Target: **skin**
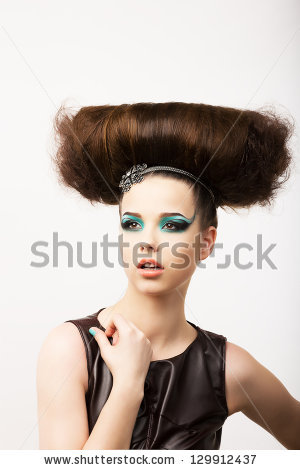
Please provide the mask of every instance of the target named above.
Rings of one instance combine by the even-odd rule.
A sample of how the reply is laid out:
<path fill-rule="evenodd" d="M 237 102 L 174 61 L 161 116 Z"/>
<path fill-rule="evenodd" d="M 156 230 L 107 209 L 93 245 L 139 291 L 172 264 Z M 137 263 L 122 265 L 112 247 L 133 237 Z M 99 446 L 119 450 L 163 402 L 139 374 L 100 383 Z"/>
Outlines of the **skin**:
<path fill-rule="evenodd" d="M 122 249 L 122 258 L 130 264 L 124 268 L 128 279 L 128 288 L 119 302 L 101 311 L 98 318 L 105 328 L 111 315 L 116 312 L 134 323 L 151 341 L 153 360 L 172 357 L 183 352 L 196 337 L 194 328 L 185 321 L 184 302 L 188 286 L 196 267 L 196 261 L 209 257 L 216 238 L 216 229 L 209 226 L 193 246 L 195 237 L 201 227 L 198 214 L 186 230 L 178 232 L 169 231 L 172 225 L 164 226 L 159 214 L 165 211 L 180 212 L 191 220 L 195 212 L 191 190 L 186 184 L 177 180 L 155 175 L 133 186 L 124 197 L 120 209 L 120 216 L 126 211 L 139 212 L 143 222 L 143 231 L 124 231 L 120 223 L 120 232 L 129 244 Z M 37 368 L 37 384 L 39 427 L 39 449 L 129 449 L 132 430 L 142 397 L 137 384 L 126 389 L 125 382 L 121 388 L 114 385 L 112 391 L 99 416 L 93 432 L 89 435 L 85 394 L 88 388 L 88 373 L 85 346 L 75 325 L 66 322 L 54 328 L 47 337 L 40 351 Z M 225 380 L 226 398 L 230 415 L 239 411 L 271 433 L 286 449 L 300 449 L 300 403 L 292 397 L 281 382 L 246 350 L 227 340 L 226 345 Z M 142 257 L 152 257 L 162 263 L 165 268 L 163 275 L 154 279 L 145 279 L 137 272 L 132 254 L 135 242 L 147 242 L 137 248 Z M 171 249 L 179 241 L 187 244 L 178 248 L 177 252 L 191 260 L 179 269 L 172 266 L 182 262 Z M 113 333 L 114 343 L 118 332 L 107 332 Z M 167 246 L 160 245 L 167 242 Z"/>
<path fill-rule="evenodd" d="M 115 304 L 101 311 L 97 318 L 105 328 L 112 313 L 116 311 L 135 324 L 147 337 L 151 342 L 153 353 L 152 360 L 163 359 L 182 353 L 196 337 L 196 331 L 186 320 L 184 306 L 187 290 L 198 263 L 208 257 L 213 249 L 217 233 L 216 227 L 211 226 L 201 232 L 200 215 L 196 214 L 192 192 L 186 183 L 159 175 L 146 176 L 142 182 L 135 184 L 125 194 L 119 208 L 120 216 L 120 235 L 123 235 L 122 260 L 127 265 L 124 269 L 128 279 L 128 287 L 123 297 Z M 245 349 L 227 340 L 226 347 L 225 382 L 229 416 L 240 411 L 270 433 L 287 449 L 300 449 L 300 403 L 287 390 L 279 379 L 260 363 Z M 142 257 L 153 258 L 164 266 L 163 274 L 155 278 L 143 278 L 137 270 L 136 265 Z M 188 220 L 192 222 L 183 229 L 176 232 L 171 224 L 177 220 L 173 217 L 161 217 L 160 213 L 167 212 L 182 213 L 181 221 Z M 87 391 L 87 372 L 84 370 L 84 386 Z M 134 212 L 135 216 L 122 217 L 125 212 Z M 133 223 L 128 227 L 121 226 L 124 221 Z M 117 339 L 117 332 L 114 332 L 114 344 Z M 134 245 L 137 251 L 134 256 Z M 186 245 L 180 246 L 180 241 Z"/>
<path fill-rule="evenodd" d="M 151 342 L 154 353 L 152 360 L 162 357 L 171 356 L 185 349 L 196 337 L 196 330 L 186 322 L 184 307 L 185 298 L 189 284 L 197 266 L 199 259 L 195 257 L 196 246 L 200 249 L 196 239 L 200 229 L 199 220 L 199 214 L 196 214 L 191 191 L 185 199 L 188 188 L 187 184 L 159 176 L 147 177 L 142 183 L 133 185 L 130 190 L 124 195 L 120 210 L 121 215 L 120 220 L 119 234 L 123 236 L 123 242 L 125 246 L 122 251 L 122 261 L 129 267 L 123 268 L 128 278 L 128 287 L 122 299 L 108 309 L 103 310 L 99 315 L 99 320 L 104 327 L 112 311 L 119 312 L 141 329 Z M 149 279 L 143 278 L 137 270 L 136 265 L 142 257 L 157 259 L 164 267 L 164 272 L 159 278 Z M 166 211 L 180 213 L 189 220 L 195 219 L 188 226 L 187 230 L 175 231 L 170 221 L 179 223 L 179 219 L 174 217 L 161 217 L 160 214 Z M 213 246 L 216 234 L 215 227 L 210 227 L 202 237 L 201 241 L 209 246 L 201 253 L 203 259 L 208 255 Z M 142 217 L 130 217 L 133 223 L 130 230 L 123 230 L 121 223 L 125 212 L 139 213 Z M 143 315 L 140 314 L 140 305 L 143 305 Z M 137 247 L 135 257 L 132 248 Z M 186 244 L 180 247 L 179 243 Z"/>

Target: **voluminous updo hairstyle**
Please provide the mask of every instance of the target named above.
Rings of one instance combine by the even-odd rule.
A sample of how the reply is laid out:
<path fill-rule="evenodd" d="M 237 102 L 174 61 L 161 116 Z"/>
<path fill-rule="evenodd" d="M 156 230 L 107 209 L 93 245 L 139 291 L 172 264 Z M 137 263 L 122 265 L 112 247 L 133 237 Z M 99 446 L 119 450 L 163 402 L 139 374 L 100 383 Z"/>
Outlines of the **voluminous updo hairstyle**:
<path fill-rule="evenodd" d="M 256 203 L 262 206 L 270 205 L 279 189 L 290 176 L 291 153 L 287 144 L 294 130 L 294 123 L 270 110 L 253 111 L 198 103 L 170 102 L 159 103 L 141 102 L 132 104 L 89 106 L 83 107 L 73 115 L 62 105 L 54 118 L 55 139 L 58 146 L 52 158 L 59 183 L 73 188 L 92 203 L 99 202 L 110 205 L 120 204 L 123 196 L 119 183 L 123 174 L 133 165 L 146 162 L 148 166 L 161 165 L 174 166 L 188 171 L 197 177 L 212 190 L 215 197 L 215 204 L 209 193 L 203 186 L 180 174 L 161 171 L 145 174 L 145 178 L 158 174 L 182 180 L 192 187 L 196 209 L 200 214 L 201 231 L 212 225 L 217 228 L 217 207 L 248 208 Z"/>

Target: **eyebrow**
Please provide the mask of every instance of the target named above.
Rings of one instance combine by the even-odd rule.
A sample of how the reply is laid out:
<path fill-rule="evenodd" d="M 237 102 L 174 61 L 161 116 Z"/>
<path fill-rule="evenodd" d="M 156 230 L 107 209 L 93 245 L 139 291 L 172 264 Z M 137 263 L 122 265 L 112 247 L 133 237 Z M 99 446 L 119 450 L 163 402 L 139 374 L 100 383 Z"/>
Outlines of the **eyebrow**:
<path fill-rule="evenodd" d="M 188 219 L 188 218 L 183 215 L 184 214 L 173 212 L 164 212 L 159 214 L 160 217 L 175 216 L 181 216 Z M 126 212 L 122 215 L 124 216 L 127 215 L 131 215 L 135 216 L 139 218 L 143 218 L 142 217 L 140 213 L 130 212 Z"/>

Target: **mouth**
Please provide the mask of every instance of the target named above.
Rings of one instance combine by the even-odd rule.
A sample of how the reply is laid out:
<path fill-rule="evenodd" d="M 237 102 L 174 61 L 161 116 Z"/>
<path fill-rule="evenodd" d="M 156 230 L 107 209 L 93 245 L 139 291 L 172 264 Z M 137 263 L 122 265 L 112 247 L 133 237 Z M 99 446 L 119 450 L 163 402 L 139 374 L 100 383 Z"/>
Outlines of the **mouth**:
<path fill-rule="evenodd" d="M 162 270 L 164 269 L 162 265 L 153 259 L 141 259 L 137 266 L 138 269 L 153 270 L 153 271 L 158 270 Z"/>

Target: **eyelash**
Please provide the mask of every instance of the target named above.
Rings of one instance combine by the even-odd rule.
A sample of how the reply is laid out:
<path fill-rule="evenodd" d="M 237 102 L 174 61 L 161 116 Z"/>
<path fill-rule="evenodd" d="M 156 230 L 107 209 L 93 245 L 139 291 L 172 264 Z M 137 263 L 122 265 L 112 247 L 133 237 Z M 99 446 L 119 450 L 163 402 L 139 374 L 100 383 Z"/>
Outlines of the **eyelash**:
<path fill-rule="evenodd" d="M 166 222 L 164 225 L 164 226 L 169 225 L 169 224 L 174 226 L 177 229 L 168 229 L 168 231 L 171 231 L 184 230 L 189 224 L 185 222 L 180 223 L 172 222 Z M 129 226 L 132 224 L 138 224 L 138 222 L 134 221 L 128 221 L 126 222 L 122 222 L 121 225 L 123 229 L 127 229 L 131 230 Z M 135 230 L 137 229 L 132 229 Z"/>
<path fill-rule="evenodd" d="M 134 221 L 128 221 L 126 222 L 122 222 L 121 225 L 123 229 L 128 229 L 130 225 L 134 223 L 134 224 L 138 224 L 138 222 Z"/>

